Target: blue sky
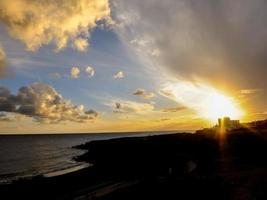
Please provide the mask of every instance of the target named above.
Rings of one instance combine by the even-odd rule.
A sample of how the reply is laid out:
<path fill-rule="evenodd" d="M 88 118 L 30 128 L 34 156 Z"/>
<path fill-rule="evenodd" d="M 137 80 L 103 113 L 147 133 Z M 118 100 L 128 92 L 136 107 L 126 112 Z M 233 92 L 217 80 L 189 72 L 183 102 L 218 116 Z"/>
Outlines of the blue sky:
<path fill-rule="evenodd" d="M 0 80 L 1 86 L 8 88 L 14 95 L 23 86 L 27 86 L 37 82 L 46 84 L 52 87 L 66 99 L 71 101 L 76 105 L 83 105 L 88 109 L 93 109 L 100 113 L 102 119 L 113 121 L 117 118 L 119 122 L 122 114 L 114 114 L 114 102 L 119 101 L 129 101 L 147 104 L 153 104 L 156 109 L 162 109 L 166 107 L 176 107 L 177 103 L 161 96 L 157 94 L 158 90 L 156 87 L 155 79 L 140 60 L 133 50 L 129 49 L 121 40 L 116 32 L 111 28 L 96 28 L 91 31 L 91 35 L 88 41 L 90 44 L 88 51 L 80 52 L 68 46 L 59 52 L 55 52 L 53 44 L 44 45 L 34 52 L 25 50 L 25 45 L 9 36 L 7 31 L 4 26 L 0 26 L 0 40 L 7 56 L 8 74 L 5 78 Z M 149 100 L 132 94 L 138 89 L 143 89 L 155 94 L 155 98 Z M 80 70 L 79 78 L 76 79 L 71 77 L 70 71 L 72 67 L 78 67 Z M 93 77 L 89 77 L 85 72 L 87 66 L 94 67 L 95 73 Z M 124 77 L 120 79 L 114 79 L 113 75 L 120 71 L 124 72 Z M 25 130 L 26 133 L 31 131 L 37 125 L 31 122 Z M 12 130 L 10 125 L 11 133 L 17 133 L 18 128 L 14 125 Z M 52 128 L 47 132 L 60 132 L 60 130 Z M 162 116 L 157 116 L 159 122 Z M 114 127 L 110 127 L 111 131 L 113 131 Z M 130 132 L 133 128 L 127 129 Z M 87 131 L 91 131 L 89 126 Z M 143 130 L 140 128 L 135 127 L 139 130 Z M 6 131 L 5 127 L 2 131 Z M 97 131 L 97 128 L 92 131 Z"/>
<path fill-rule="evenodd" d="M 189 3 L 184 0 L 175 1 L 169 0 L 162 2 L 158 0 L 141 2 L 137 0 L 130 1 L 114 0 L 79 0 L 75 2 L 63 0 L 61 5 L 52 1 L 45 5 L 41 2 L 21 0 L 0 2 L 0 8 L 5 11 L 0 14 L 0 109 L 0 133 L 71 132 L 154 130 L 195 129 L 214 124 L 220 115 L 226 115 L 246 121 L 265 118 L 267 114 L 264 100 L 267 96 L 265 75 L 266 69 L 265 47 L 266 31 L 263 27 L 267 18 L 263 8 L 267 7 L 266 3 L 259 1 L 253 2 L 249 0 L 244 3 L 228 1 L 213 3 L 207 0 L 202 4 L 196 1 Z M 95 72 L 89 77 L 85 70 L 89 65 Z M 76 70 L 76 75 L 71 74 L 72 69 Z M 217 109 L 223 105 L 225 109 Z"/>
<path fill-rule="evenodd" d="M 4 41 L 3 46 L 7 46 L 6 53 L 9 58 L 9 68 L 11 75 L 5 79 L 1 80 L 1 84 L 10 88 L 15 93 L 21 86 L 29 84 L 33 82 L 42 82 L 54 86 L 65 97 L 79 104 L 83 104 L 89 107 L 96 107 L 103 110 L 103 104 L 99 102 L 98 97 L 104 98 L 109 96 L 125 98 L 133 98 L 132 94 L 137 88 L 141 88 L 145 85 L 150 90 L 154 89 L 151 82 L 143 69 L 143 65 L 131 57 L 129 52 L 120 41 L 116 34 L 111 30 L 101 29 L 97 28 L 91 32 L 90 49 L 85 52 L 79 52 L 69 47 L 59 52 L 55 53 L 52 45 L 42 47 L 36 52 L 26 52 L 24 46 L 15 42 L 6 35 L 4 30 L 0 30 L 5 34 L 1 35 L 0 41 Z M 72 79 L 70 76 L 70 70 L 73 66 L 77 66 L 82 70 L 79 79 Z M 89 65 L 95 69 L 95 75 L 92 77 L 88 77 L 84 70 Z M 119 80 L 115 80 L 111 77 L 119 71 L 125 72 L 125 78 Z M 53 77 L 54 72 L 60 74 L 60 78 Z"/>

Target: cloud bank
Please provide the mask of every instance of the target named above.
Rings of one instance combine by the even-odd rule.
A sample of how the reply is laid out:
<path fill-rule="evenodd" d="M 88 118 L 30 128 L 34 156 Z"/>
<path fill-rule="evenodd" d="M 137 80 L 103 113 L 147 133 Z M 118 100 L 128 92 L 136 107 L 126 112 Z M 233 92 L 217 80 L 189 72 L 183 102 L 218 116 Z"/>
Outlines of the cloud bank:
<path fill-rule="evenodd" d="M 34 118 L 35 120 L 39 122 L 58 123 L 62 121 L 84 122 L 96 119 L 98 117 L 98 113 L 94 110 L 90 110 L 86 111 L 83 105 L 73 105 L 70 101 L 65 99 L 52 87 L 46 84 L 40 83 L 33 83 L 33 84 L 26 86 L 20 88 L 17 94 L 12 94 L 9 89 L 4 87 L 0 87 L 0 111 L 10 113 L 17 113 L 22 114 L 26 116 Z M 1 118 L 6 119 L 3 115 Z"/>
<path fill-rule="evenodd" d="M 138 55 L 144 59 L 148 58 L 152 65 L 159 68 L 160 72 L 166 71 L 173 77 L 183 80 L 189 80 L 202 79 L 209 82 L 218 84 L 225 84 L 237 87 L 238 89 L 249 87 L 261 88 L 267 85 L 267 80 L 265 76 L 267 69 L 266 45 L 267 41 L 267 1 L 261 0 L 220 0 L 216 1 L 212 0 L 163 0 L 144 1 L 134 0 L 128 1 L 118 0 L 114 0 L 112 7 L 116 19 L 120 25 L 117 31 L 123 41 L 137 50 Z"/>
<path fill-rule="evenodd" d="M 40 1 L 32 0 L 11 0 L 13 1 L 0 0 L 0 20 L 6 27 L 10 35 L 14 38 L 19 40 L 25 44 L 27 49 L 31 51 L 35 51 L 43 45 L 46 45 L 51 43 L 55 45 L 56 50 L 60 50 L 66 47 L 69 42 L 72 46 L 72 47 L 80 51 L 86 50 L 89 44 L 88 40 L 90 37 L 90 31 L 97 26 L 97 23 L 102 21 L 107 24 L 111 24 L 110 9 L 108 0 L 57 0 L 59 1 L 49 0 Z"/>

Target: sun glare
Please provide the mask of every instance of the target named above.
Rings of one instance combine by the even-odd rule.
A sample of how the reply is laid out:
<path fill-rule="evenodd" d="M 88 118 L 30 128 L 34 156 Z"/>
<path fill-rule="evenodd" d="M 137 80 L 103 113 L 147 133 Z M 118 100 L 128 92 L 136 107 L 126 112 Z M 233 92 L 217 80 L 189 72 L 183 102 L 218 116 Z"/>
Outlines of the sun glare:
<path fill-rule="evenodd" d="M 205 118 L 215 121 L 220 117 L 228 116 L 229 117 L 234 119 L 238 119 L 242 116 L 242 112 L 240 108 L 237 107 L 237 106 L 231 98 L 220 94 L 214 93 L 207 96 L 207 97 L 202 103 L 203 110 L 201 111 Z"/>
<path fill-rule="evenodd" d="M 195 84 L 188 82 L 181 82 L 177 83 L 173 83 L 169 84 L 162 90 L 162 94 L 178 102 L 191 109 L 196 111 L 199 116 L 204 118 L 212 122 L 216 122 L 219 117 L 227 116 L 234 119 L 239 119 L 243 114 L 242 110 L 234 100 L 234 99 L 223 94 L 217 90 L 212 87 L 205 84 Z"/>

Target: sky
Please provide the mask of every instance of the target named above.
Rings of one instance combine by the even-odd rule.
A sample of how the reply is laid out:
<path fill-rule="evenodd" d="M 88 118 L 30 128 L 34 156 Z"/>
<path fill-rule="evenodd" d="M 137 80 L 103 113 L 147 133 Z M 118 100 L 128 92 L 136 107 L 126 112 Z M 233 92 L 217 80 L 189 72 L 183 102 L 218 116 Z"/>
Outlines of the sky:
<path fill-rule="evenodd" d="M 75 133 L 131 131 L 192 130 L 214 125 L 218 117 L 227 116 L 245 122 L 267 118 L 266 93 L 267 80 L 265 77 L 267 73 L 266 45 L 267 39 L 267 2 L 263 0 L 190 0 L 147 0 L 143 1 L 135 0 L 46 0 L 42 1 L 26 0 L 0 1 L 0 134 L 53 133 Z"/>

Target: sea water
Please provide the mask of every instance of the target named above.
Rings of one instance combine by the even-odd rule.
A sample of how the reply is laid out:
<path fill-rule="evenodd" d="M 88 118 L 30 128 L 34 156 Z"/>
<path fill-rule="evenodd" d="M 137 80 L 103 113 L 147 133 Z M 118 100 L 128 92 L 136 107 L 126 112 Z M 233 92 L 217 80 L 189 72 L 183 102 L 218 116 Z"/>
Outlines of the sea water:
<path fill-rule="evenodd" d="M 164 134 L 173 132 L 133 132 L 131 133 L 109 133 L 87 134 L 53 134 L 31 135 L 0 135 L 0 184 L 5 184 L 21 178 L 30 178 L 37 175 L 48 176 L 54 176 L 66 173 L 90 166 L 89 163 L 76 162 L 73 158 L 84 153 L 84 150 L 77 149 L 71 147 L 95 140 L 103 140 L 115 138 L 144 136 Z"/>

